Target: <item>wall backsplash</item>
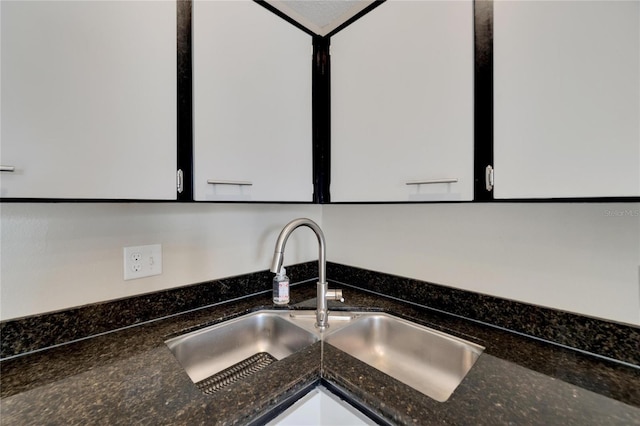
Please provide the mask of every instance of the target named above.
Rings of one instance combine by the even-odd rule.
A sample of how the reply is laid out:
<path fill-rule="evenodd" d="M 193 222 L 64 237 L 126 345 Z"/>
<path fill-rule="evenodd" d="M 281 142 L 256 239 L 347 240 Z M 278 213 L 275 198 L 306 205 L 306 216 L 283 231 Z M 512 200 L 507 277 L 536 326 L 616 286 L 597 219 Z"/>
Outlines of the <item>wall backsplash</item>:
<path fill-rule="evenodd" d="M 6 358 L 86 338 L 175 315 L 261 294 L 269 301 L 273 274 L 266 270 L 256 272 L 147 294 L 81 306 L 76 308 L 0 322 L 0 358 Z M 307 262 L 289 266 L 290 275 L 297 278 L 290 284 L 297 289 L 298 284 L 311 281 L 318 276 L 317 262 Z M 300 297 L 296 292 L 294 299 Z"/>
<path fill-rule="evenodd" d="M 331 261 L 504 298 L 635 325 L 640 325 L 640 203 L 492 203 L 363 205 L 119 203 L 1 203 L 0 320 L 4 320 L 158 291 L 268 269 L 278 232 L 290 220 L 304 215 L 320 223 L 327 238 L 327 258 Z M 163 275 L 125 282 L 122 276 L 122 246 L 162 243 Z M 317 244 L 311 232 L 302 230 L 293 233 L 287 248 L 286 265 L 317 259 Z"/>
<path fill-rule="evenodd" d="M 321 222 L 321 206 L 315 205 L 134 203 L 1 203 L 0 208 L 1 219 L 0 284 L 0 320 L 10 319 L 163 290 L 268 269 L 277 237 L 283 226 L 292 219 L 303 216 Z M 123 247 L 162 243 L 163 273 L 157 276 L 129 281 L 123 281 Z M 287 245 L 285 266 L 317 259 L 317 243 L 311 231 L 298 231 L 292 235 Z"/>
<path fill-rule="evenodd" d="M 640 325 L 640 203 L 465 203 L 461 204 L 377 205 L 326 205 L 323 209 L 323 225 L 328 243 L 328 259 L 333 262 L 435 283 L 475 292 L 634 325 Z"/>
<path fill-rule="evenodd" d="M 636 349 L 640 343 L 640 327 L 616 323 L 447 287 L 423 281 L 328 262 L 327 275 L 331 283 L 345 291 L 347 303 L 329 302 L 330 309 L 387 309 L 389 301 L 384 296 L 410 302 L 409 308 L 417 306 L 441 313 L 445 312 L 506 330 L 510 330 L 564 346 L 578 349 L 633 365 L 640 365 L 640 356 Z M 176 315 L 191 313 L 217 305 L 235 306 L 242 299 L 246 300 L 259 298 L 262 307 L 278 308 L 271 304 L 271 280 L 274 275 L 267 270 L 116 300 L 92 304 L 76 308 L 0 322 L 0 359 L 13 358 L 30 352 L 63 344 Z M 288 274 L 295 277 L 290 308 L 316 309 L 315 284 L 318 274 L 317 261 L 288 266 Z M 357 289 L 371 293 L 362 305 L 350 305 L 356 298 Z M 416 311 L 410 313 L 410 308 L 404 315 L 423 317 Z M 219 318 L 207 317 L 208 322 Z M 431 326 L 439 327 L 437 322 Z"/>
<path fill-rule="evenodd" d="M 328 277 L 336 282 L 336 287 L 344 287 L 347 295 L 350 286 L 378 295 L 384 295 L 435 311 L 450 313 L 460 317 L 469 319 L 569 347 L 575 348 L 640 367 L 640 354 L 637 350 L 640 345 L 640 327 L 612 322 L 533 305 L 451 288 L 413 279 L 406 278 L 333 263 L 328 264 Z"/>

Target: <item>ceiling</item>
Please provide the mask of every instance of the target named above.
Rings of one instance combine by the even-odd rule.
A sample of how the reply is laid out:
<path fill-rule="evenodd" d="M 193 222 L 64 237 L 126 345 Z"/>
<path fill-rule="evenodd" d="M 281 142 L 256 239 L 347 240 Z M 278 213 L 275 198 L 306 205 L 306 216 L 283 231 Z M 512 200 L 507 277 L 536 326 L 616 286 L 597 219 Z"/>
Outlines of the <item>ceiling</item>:
<path fill-rule="evenodd" d="M 264 0 L 270 5 L 313 32 L 321 36 L 325 36 L 372 4 L 375 0 Z"/>

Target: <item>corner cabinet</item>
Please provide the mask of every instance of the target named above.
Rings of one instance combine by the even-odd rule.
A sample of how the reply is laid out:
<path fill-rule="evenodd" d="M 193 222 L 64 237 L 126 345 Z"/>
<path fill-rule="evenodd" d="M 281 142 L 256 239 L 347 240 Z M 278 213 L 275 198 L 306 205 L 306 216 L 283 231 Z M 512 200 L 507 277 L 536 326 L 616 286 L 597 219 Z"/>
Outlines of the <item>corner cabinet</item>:
<path fill-rule="evenodd" d="M 366 201 L 414 201 L 469 200 L 473 199 L 473 142 L 474 17 L 472 1 L 420 2 L 388 0 L 331 38 L 331 117 L 332 129 L 331 200 L 335 202 Z"/>
<path fill-rule="evenodd" d="M 1 73 L 1 164 L 3 168 L 0 185 L 2 198 L 123 199 L 176 199 L 176 3 L 167 1 L 131 2 L 2 1 L 0 5 L 2 54 Z"/>
<path fill-rule="evenodd" d="M 313 196 L 312 163 L 311 83 L 312 75 L 312 40 L 310 36 L 253 1 L 194 1 L 193 6 L 193 107 L 194 135 L 194 198 L 199 201 L 311 201 Z"/>
<path fill-rule="evenodd" d="M 494 3 L 494 67 L 495 137 L 494 142 L 495 198 L 558 198 L 640 196 L 640 1 L 571 1 L 567 2 L 499 1 Z"/>

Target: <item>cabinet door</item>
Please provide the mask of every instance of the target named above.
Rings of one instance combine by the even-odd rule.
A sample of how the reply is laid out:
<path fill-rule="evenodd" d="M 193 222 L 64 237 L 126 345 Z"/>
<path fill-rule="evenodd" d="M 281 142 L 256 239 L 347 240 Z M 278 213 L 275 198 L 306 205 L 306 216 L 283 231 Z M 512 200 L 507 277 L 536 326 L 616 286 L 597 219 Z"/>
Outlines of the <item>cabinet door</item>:
<path fill-rule="evenodd" d="M 331 106 L 332 132 L 331 201 L 392 201 L 469 200 L 473 198 L 473 84 L 474 66 L 473 3 L 469 1 L 390 1 L 384 3 L 333 37 L 331 43 Z"/>
<path fill-rule="evenodd" d="M 2 173 L 1 197 L 25 198 L 176 199 L 176 6 L 174 2 L 64 1 L 2 1 L 0 6 L 1 22 L 1 164 L 15 168 L 14 173 Z"/>
<path fill-rule="evenodd" d="M 312 51 L 311 37 L 253 1 L 196 1 L 193 5 L 193 73 L 194 125 L 194 187 L 196 200 L 299 201 L 311 201 L 313 192 L 312 181 L 311 79 Z"/>
<path fill-rule="evenodd" d="M 494 3 L 495 187 L 495 198 L 533 198 L 640 196 L 640 1 L 500 1 Z"/>

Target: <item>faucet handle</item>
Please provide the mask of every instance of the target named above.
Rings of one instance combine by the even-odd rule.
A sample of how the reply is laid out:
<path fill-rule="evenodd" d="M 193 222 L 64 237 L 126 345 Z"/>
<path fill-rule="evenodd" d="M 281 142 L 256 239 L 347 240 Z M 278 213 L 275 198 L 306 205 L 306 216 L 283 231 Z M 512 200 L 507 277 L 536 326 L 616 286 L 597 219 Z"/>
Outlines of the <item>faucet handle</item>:
<path fill-rule="evenodd" d="M 337 300 L 341 302 L 344 302 L 343 294 L 342 293 L 342 289 L 334 289 L 332 290 L 327 290 L 326 295 L 326 299 L 329 300 Z"/>

